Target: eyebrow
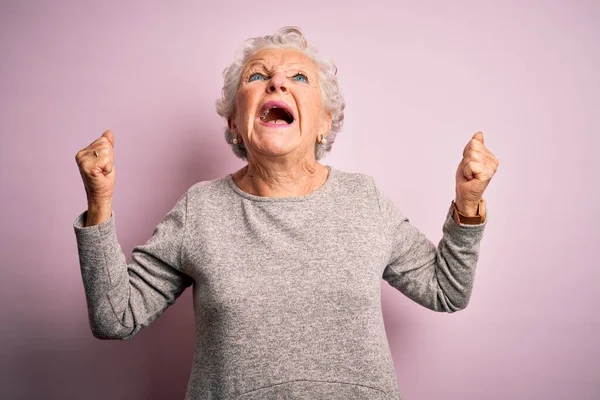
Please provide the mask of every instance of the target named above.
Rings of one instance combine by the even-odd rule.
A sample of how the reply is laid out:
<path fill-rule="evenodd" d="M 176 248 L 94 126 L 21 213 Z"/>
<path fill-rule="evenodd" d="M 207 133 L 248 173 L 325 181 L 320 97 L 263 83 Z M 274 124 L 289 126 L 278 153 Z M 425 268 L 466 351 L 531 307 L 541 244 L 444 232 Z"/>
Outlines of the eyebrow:
<path fill-rule="evenodd" d="M 259 59 L 252 62 L 247 65 L 246 70 L 247 71 L 257 64 L 262 64 L 262 67 L 267 70 L 269 70 L 268 69 L 264 63 L 264 60 L 260 59 Z M 299 63 L 293 63 L 288 65 L 291 67 L 294 66 L 305 66 L 305 64 Z M 305 69 L 307 68 L 302 68 Z"/>

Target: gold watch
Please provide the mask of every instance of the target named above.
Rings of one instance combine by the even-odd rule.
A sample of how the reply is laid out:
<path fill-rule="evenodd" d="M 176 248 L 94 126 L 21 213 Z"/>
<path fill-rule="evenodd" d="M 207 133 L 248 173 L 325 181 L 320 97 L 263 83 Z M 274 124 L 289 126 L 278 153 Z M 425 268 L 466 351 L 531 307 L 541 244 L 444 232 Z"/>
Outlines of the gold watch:
<path fill-rule="evenodd" d="M 460 213 L 458 209 L 454 200 L 452 201 L 453 213 L 453 217 L 456 223 L 461 224 L 473 225 L 480 224 L 484 223 L 486 218 L 485 211 L 485 199 L 481 198 L 479 202 L 477 211 L 476 216 L 467 216 Z"/>

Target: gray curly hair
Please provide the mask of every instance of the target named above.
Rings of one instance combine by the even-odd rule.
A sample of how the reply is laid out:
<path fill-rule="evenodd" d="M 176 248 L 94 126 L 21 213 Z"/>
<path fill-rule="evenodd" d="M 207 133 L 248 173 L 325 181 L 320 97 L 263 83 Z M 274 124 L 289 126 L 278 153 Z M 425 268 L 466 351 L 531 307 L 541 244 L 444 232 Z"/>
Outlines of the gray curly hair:
<path fill-rule="evenodd" d="M 345 101 L 340 92 L 336 75 L 338 69 L 332 61 L 320 59 L 317 55 L 317 50 L 313 47 L 309 47 L 303 33 L 299 27 L 287 26 L 279 29 L 274 35 L 247 39 L 238 51 L 232 64 L 223 71 L 224 84 L 221 98 L 216 101 L 217 113 L 226 119 L 232 117 L 235 111 L 235 99 L 240 83 L 242 70 L 250 58 L 259 51 L 268 48 L 294 48 L 301 51 L 315 62 L 319 77 L 319 86 L 325 110 L 332 118 L 331 130 L 327 133 L 327 140 L 325 144 L 315 143 L 315 157 L 318 161 L 326 152 L 330 151 L 335 140 L 336 134 L 341 131 L 344 115 Z M 225 132 L 225 140 L 230 144 L 235 155 L 243 159 L 247 159 L 247 150 L 243 143 L 234 144 L 233 140 L 235 136 L 227 126 Z"/>

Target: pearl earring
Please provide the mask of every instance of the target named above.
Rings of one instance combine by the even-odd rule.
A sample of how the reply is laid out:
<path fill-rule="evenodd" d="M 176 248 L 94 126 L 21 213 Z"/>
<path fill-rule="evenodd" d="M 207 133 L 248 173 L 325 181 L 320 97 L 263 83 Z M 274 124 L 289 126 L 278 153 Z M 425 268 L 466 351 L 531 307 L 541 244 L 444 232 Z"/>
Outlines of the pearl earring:
<path fill-rule="evenodd" d="M 320 133 L 319 137 L 318 142 L 323 145 L 325 145 L 327 142 L 327 140 L 322 133 L 321 135 Z"/>
<path fill-rule="evenodd" d="M 235 145 L 239 144 L 239 141 L 237 137 L 234 137 L 232 141 L 234 145 L 235 143 Z"/>

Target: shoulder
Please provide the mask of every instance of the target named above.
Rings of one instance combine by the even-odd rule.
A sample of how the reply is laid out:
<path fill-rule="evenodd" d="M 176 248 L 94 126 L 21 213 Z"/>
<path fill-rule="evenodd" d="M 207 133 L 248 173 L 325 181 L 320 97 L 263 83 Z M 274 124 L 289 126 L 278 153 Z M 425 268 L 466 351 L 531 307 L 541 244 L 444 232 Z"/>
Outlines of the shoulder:
<path fill-rule="evenodd" d="M 347 197 L 351 201 L 364 204 L 377 210 L 386 218 L 393 216 L 397 216 L 402 219 L 405 218 L 404 214 L 400 211 L 393 201 L 382 191 L 377 179 L 373 176 L 362 173 L 350 172 L 346 172 L 337 170 L 338 180 L 339 184 L 338 193 L 343 193 L 343 197 Z"/>
<path fill-rule="evenodd" d="M 228 189 L 227 176 L 211 180 L 199 181 L 190 186 L 183 196 L 187 197 L 187 201 L 191 210 L 208 204 L 222 202 L 229 194 L 230 190 Z"/>
<path fill-rule="evenodd" d="M 188 188 L 187 193 L 189 195 L 203 195 L 218 191 L 226 184 L 225 179 L 227 178 L 223 177 L 217 179 L 201 181 L 195 183 Z"/>
<path fill-rule="evenodd" d="M 370 175 L 358 172 L 349 172 L 335 169 L 333 170 L 335 174 L 334 187 L 335 191 L 338 195 L 342 195 L 346 198 L 377 206 L 378 200 L 378 191 L 375 183 L 375 179 Z"/>
<path fill-rule="evenodd" d="M 190 186 L 187 192 L 191 194 L 196 194 L 200 195 L 209 193 L 214 194 L 220 192 L 226 193 L 229 187 L 229 183 L 232 174 L 226 174 L 226 175 L 216 178 L 208 180 L 199 181 Z"/>
<path fill-rule="evenodd" d="M 355 172 L 349 172 L 336 169 L 332 169 L 335 173 L 337 182 L 341 185 L 346 187 L 359 188 L 363 188 L 366 186 L 374 186 L 374 178 L 371 176 L 363 173 Z"/>

